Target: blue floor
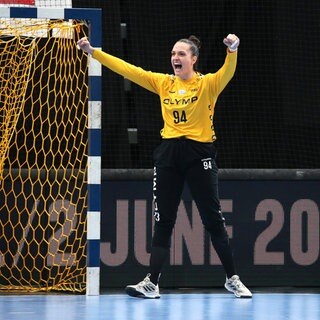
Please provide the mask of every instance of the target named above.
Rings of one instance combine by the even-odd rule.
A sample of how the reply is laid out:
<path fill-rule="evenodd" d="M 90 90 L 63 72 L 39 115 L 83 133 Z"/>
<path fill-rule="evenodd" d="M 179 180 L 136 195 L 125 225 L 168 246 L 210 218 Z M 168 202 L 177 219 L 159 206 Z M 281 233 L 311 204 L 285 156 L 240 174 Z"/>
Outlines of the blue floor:
<path fill-rule="evenodd" d="M 286 319 L 295 320 L 320 320 L 320 293 L 255 293 L 252 299 L 237 299 L 232 294 L 224 293 L 181 293 L 177 291 L 173 293 L 162 294 L 161 298 L 156 300 L 147 300 L 128 297 L 124 294 L 104 294 L 94 297 L 88 297 L 84 295 L 43 294 L 39 295 L 0 295 L 0 319 L 7 320 L 85 320 L 142 320 L 146 319 L 161 320 L 207 320 L 211 319 L 224 320 L 236 319 L 241 320 L 282 320 Z"/>

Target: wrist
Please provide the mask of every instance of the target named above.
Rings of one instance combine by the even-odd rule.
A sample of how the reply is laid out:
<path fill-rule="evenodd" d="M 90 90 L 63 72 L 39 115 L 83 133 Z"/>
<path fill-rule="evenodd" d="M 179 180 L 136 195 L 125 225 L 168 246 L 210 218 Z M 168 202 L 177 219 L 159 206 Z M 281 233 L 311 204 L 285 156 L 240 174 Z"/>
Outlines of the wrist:
<path fill-rule="evenodd" d="M 239 48 L 232 49 L 229 47 L 227 48 L 228 52 L 233 53 L 237 51 L 238 49 Z"/>
<path fill-rule="evenodd" d="M 91 56 L 93 54 L 94 50 L 94 48 L 92 47 L 90 47 L 88 48 L 88 52 Z"/>

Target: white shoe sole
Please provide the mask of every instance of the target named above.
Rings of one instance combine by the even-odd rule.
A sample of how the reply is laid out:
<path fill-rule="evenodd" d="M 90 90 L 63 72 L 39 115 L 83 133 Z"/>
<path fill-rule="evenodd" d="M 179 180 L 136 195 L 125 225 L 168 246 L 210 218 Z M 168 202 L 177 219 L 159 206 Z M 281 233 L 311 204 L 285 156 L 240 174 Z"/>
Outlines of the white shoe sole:
<path fill-rule="evenodd" d="M 149 299 L 159 299 L 160 297 L 160 295 L 157 295 L 149 296 L 138 291 L 135 288 L 128 286 L 125 289 L 125 291 L 129 296 L 138 298 Z"/>
<path fill-rule="evenodd" d="M 225 287 L 228 291 L 232 293 L 238 298 L 248 299 L 252 298 L 252 294 L 250 295 L 240 295 L 234 291 L 226 285 L 225 286 Z"/>

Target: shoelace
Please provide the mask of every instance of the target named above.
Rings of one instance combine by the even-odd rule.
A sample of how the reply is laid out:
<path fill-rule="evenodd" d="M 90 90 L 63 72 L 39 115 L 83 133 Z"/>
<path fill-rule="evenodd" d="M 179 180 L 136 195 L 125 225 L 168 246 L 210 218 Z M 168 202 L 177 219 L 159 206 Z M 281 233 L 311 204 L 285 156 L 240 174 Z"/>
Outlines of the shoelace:
<path fill-rule="evenodd" d="M 139 287 L 143 287 L 148 284 L 151 283 L 149 277 L 148 276 L 144 278 L 138 285 Z"/>
<path fill-rule="evenodd" d="M 232 285 L 236 287 L 238 289 L 242 289 L 244 286 L 240 280 L 241 279 L 235 279 L 232 281 Z"/>

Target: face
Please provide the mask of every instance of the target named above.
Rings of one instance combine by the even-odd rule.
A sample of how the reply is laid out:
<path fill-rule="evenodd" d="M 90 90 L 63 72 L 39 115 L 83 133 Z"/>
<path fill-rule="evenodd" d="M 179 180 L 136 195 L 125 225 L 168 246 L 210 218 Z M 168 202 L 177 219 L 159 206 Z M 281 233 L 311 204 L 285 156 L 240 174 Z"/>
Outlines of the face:
<path fill-rule="evenodd" d="M 192 77 L 194 73 L 194 69 L 193 67 L 197 59 L 197 57 L 192 55 L 189 44 L 182 42 L 177 42 L 174 46 L 171 52 L 171 62 L 175 75 L 180 77 L 182 79 L 186 80 Z"/>

